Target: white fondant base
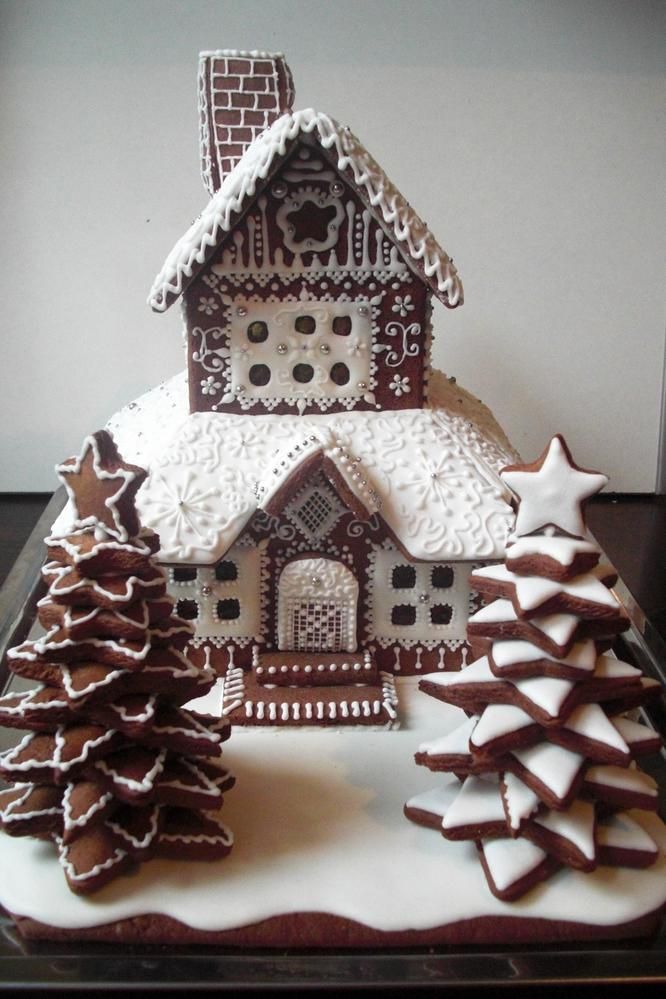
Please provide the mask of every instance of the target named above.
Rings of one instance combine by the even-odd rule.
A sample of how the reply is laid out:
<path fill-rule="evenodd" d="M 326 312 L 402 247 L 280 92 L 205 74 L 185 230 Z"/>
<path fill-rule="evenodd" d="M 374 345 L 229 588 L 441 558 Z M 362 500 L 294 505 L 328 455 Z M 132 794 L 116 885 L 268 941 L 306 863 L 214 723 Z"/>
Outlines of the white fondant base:
<path fill-rule="evenodd" d="M 422 742 L 442 735 L 460 723 L 462 713 L 417 691 L 418 677 L 398 679 L 402 728 L 397 731 L 236 729 L 225 747 L 224 762 L 237 776 L 237 785 L 227 796 L 222 815 L 236 838 L 231 856 L 217 863 L 153 861 L 143 864 L 135 875 L 120 878 L 87 900 L 70 893 L 51 844 L 2 836 L 0 850 L 0 901 L 9 911 L 58 927 L 89 927 L 140 914 L 163 913 L 200 930 L 221 930 L 240 927 L 283 913 L 317 911 L 346 917 L 383 931 L 422 930 L 480 916 L 538 917 L 608 926 L 636 919 L 666 903 L 666 826 L 652 814 L 634 813 L 660 846 L 662 854 L 656 865 L 646 870 L 600 868 L 590 875 L 564 870 L 514 904 L 501 903 L 489 893 L 473 844 L 448 842 L 434 831 L 413 824 L 403 817 L 404 801 L 451 776 L 433 774 L 413 763 L 413 754 Z"/>

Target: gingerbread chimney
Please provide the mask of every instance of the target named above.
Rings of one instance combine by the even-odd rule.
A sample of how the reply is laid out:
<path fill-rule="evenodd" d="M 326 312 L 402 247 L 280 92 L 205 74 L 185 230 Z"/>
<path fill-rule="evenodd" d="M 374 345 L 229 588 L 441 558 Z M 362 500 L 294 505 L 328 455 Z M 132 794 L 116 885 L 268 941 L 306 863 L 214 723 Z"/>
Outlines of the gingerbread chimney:
<path fill-rule="evenodd" d="M 212 196 L 255 138 L 280 116 L 291 110 L 294 98 L 294 88 L 291 72 L 282 54 L 250 51 L 219 50 L 201 53 L 199 59 L 199 92 L 201 171 L 205 187 Z"/>

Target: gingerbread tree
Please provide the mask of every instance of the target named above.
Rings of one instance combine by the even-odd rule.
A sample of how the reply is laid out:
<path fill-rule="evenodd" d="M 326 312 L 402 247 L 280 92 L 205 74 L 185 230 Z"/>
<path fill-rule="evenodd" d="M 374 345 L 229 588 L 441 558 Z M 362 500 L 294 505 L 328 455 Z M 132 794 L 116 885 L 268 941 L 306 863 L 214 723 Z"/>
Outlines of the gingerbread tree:
<path fill-rule="evenodd" d="M 435 771 L 456 775 L 434 790 L 414 797 L 404 806 L 407 818 L 439 830 L 447 840 L 473 840 L 491 891 L 501 900 L 513 901 L 564 866 L 589 873 L 599 865 L 647 867 L 657 859 L 659 850 L 633 810 L 657 810 L 657 785 L 636 763 L 642 754 L 658 752 L 662 741 L 651 728 L 626 714 L 659 692 L 660 684 L 608 653 L 614 638 L 630 624 L 610 588 L 617 579 L 586 530 L 584 503 L 607 483 L 605 476 L 576 467 L 562 437 L 556 436 L 535 464 L 506 467 L 500 475 L 516 497 L 515 531 L 507 543 L 505 563 L 475 570 L 469 582 L 488 602 L 469 619 L 468 636 L 477 659 L 459 673 L 434 674 L 421 679 L 420 688 L 426 693 L 463 709 L 468 717 L 454 730 L 419 747 L 415 761 Z"/>
<path fill-rule="evenodd" d="M 48 559 L 42 570 L 49 592 L 38 604 L 38 618 L 47 633 L 9 650 L 9 668 L 20 677 L 36 681 L 36 687 L 0 697 L 0 725 L 28 730 L 18 743 L 0 756 L 0 774 L 14 786 L 0 792 L 0 826 L 10 835 L 39 837 L 55 841 L 69 887 L 82 895 L 93 892 L 137 862 L 155 856 L 216 860 L 229 852 L 233 837 L 217 817 L 224 791 L 232 786 L 233 778 L 218 762 L 231 728 L 226 720 L 207 718 L 182 705 L 208 691 L 214 682 L 212 671 L 195 667 L 183 653 L 191 634 L 191 625 L 173 614 L 173 601 L 166 593 L 166 575 L 153 559 L 160 542 L 155 533 L 141 530 L 133 499 L 145 476 L 144 470 L 123 462 L 110 435 L 103 430 L 86 438 L 80 457 L 68 460 L 56 469 L 70 497 L 66 528 L 46 540 Z"/>

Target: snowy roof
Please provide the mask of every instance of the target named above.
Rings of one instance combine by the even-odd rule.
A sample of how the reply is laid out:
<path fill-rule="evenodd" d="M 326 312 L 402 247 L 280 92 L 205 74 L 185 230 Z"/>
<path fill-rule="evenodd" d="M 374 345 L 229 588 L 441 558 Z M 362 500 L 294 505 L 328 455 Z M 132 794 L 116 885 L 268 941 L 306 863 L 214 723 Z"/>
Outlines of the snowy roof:
<path fill-rule="evenodd" d="M 496 427 L 484 406 L 466 402 L 464 390 L 454 389 L 460 407 L 435 404 L 420 410 L 299 415 L 241 415 L 217 413 L 187 413 L 185 378 L 178 378 L 125 407 L 108 425 L 125 460 L 143 464 L 150 472 L 136 499 L 142 523 L 160 533 L 162 561 L 215 564 L 235 541 L 256 510 L 268 502 L 271 490 L 258 489 L 275 475 L 275 487 L 286 480 L 293 467 L 280 464 L 283 455 L 300 454 L 299 448 L 321 449 L 341 469 L 349 459 L 346 483 L 367 509 L 376 509 L 403 548 L 413 559 L 439 561 L 500 557 L 513 519 L 507 492 L 497 472 L 517 457 L 498 429 L 496 433 L 469 418 L 481 412 Z M 363 478 L 353 478 L 354 466 Z"/>
<path fill-rule="evenodd" d="M 165 311 L 180 294 L 233 226 L 263 183 L 301 134 L 309 134 L 336 159 L 339 172 L 345 171 L 363 197 L 392 234 L 396 243 L 413 263 L 443 303 L 452 308 L 463 302 L 463 288 L 453 263 L 424 223 L 353 134 L 326 115 L 309 108 L 281 116 L 250 145 L 235 167 L 224 179 L 219 189 L 183 237 L 176 243 L 155 280 L 148 301 L 155 311 Z"/>
<path fill-rule="evenodd" d="M 277 451 L 266 469 L 261 472 L 255 487 L 255 493 L 259 507 L 274 515 L 282 512 L 285 496 L 294 477 L 299 479 L 310 474 L 318 467 L 323 468 L 328 477 L 332 478 L 338 490 L 342 489 L 346 497 L 348 508 L 353 509 L 359 518 L 365 520 L 381 509 L 381 499 L 360 458 L 350 452 L 332 427 L 317 427 L 311 434 L 301 435 L 300 440 L 290 439 L 287 444 Z"/>

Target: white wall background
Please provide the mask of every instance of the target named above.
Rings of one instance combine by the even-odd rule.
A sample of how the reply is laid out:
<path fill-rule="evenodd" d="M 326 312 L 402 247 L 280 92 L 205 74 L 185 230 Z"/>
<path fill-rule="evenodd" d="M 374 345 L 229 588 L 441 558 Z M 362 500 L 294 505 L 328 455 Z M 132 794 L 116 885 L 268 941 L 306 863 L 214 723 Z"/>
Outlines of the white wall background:
<path fill-rule="evenodd" d="M 436 310 L 435 363 L 489 403 L 526 460 L 536 457 L 554 431 L 564 432 L 579 462 L 608 472 L 613 491 L 655 489 L 664 349 L 666 230 L 666 3 L 642 0 L 189 0 L 0 0 L 0 207 L 3 352 L 0 367 L 0 490 L 52 490 L 54 463 L 77 450 L 84 434 L 101 426 L 117 408 L 183 367 L 178 308 L 163 316 L 152 315 L 144 300 L 165 255 L 206 202 L 198 173 L 196 71 L 198 50 L 219 47 L 284 50 L 296 79 L 297 107 L 315 106 L 351 126 L 456 260 L 465 286 L 467 304 L 455 312 Z"/>

